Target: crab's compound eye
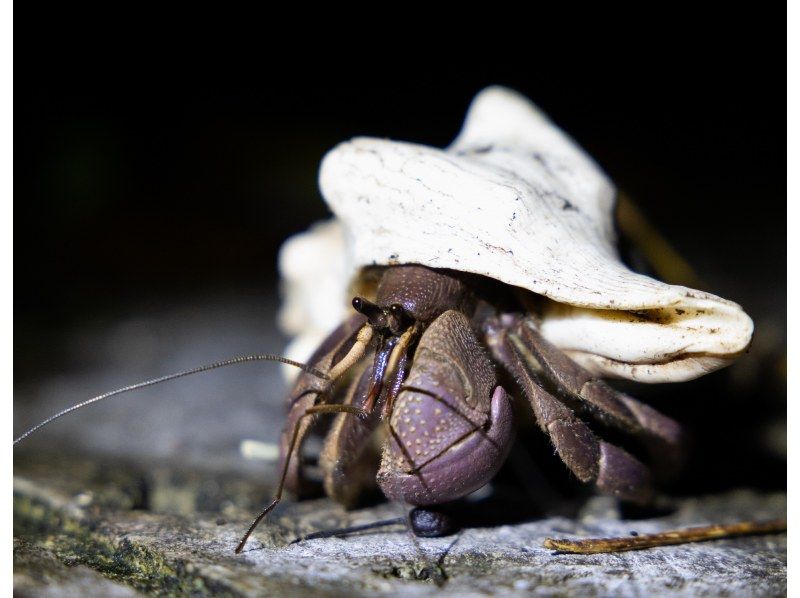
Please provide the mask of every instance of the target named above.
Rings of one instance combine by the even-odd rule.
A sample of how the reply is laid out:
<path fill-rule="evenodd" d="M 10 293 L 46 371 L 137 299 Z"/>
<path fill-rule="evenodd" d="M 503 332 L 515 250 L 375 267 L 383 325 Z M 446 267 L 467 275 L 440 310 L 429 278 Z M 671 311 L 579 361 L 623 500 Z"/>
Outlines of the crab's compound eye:
<path fill-rule="evenodd" d="M 413 318 L 409 316 L 408 312 L 399 304 L 393 304 L 388 307 L 387 311 L 389 316 L 389 324 L 391 331 L 395 334 L 401 334 L 407 326 L 408 326 L 413 322 Z"/>
<path fill-rule="evenodd" d="M 384 314 L 383 310 L 378 306 L 370 301 L 361 297 L 355 296 L 352 301 L 352 305 L 355 310 L 365 315 L 371 319 Z"/>
<path fill-rule="evenodd" d="M 415 535 L 419 537 L 440 537 L 450 535 L 458 531 L 458 526 L 450 515 L 438 510 L 416 507 L 410 511 L 408 516 L 410 525 Z"/>
<path fill-rule="evenodd" d="M 384 329 L 387 325 L 387 317 L 385 311 L 375 304 L 368 300 L 361 297 L 353 297 L 352 304 L 355 310 L 368 317 L 369 324 L 378 329 Z"/>

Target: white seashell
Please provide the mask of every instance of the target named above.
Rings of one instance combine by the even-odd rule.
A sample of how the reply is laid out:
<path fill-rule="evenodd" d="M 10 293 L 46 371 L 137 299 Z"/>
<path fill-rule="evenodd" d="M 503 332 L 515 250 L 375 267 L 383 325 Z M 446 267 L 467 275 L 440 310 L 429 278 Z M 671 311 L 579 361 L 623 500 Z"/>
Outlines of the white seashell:
<path fill-rule="evenodd" d="M 362 266 L 412 263 L 482 274 L 548 297 L 540 324 L 542 334 L 594 373 L 648 382 L 683 381 L 723 367 L 748 347 L 754 326 L 739 305 L 701 291 L 667 284 L 630 271 L 617 257 L 613 220 L 615 187 L 590 157 L 523 96 L 501 87 L 490 87 L 475 97 L 462 130 L 452 145 L 445 150 L 375 138 L 357 138 L 337 146 L 324 157 L 320 173 L 320 188 L 337 220 L 290 239 L 281 257 L 281 271 L 287 282 L 285 328 L 310 346 L 340 322 L 349 298 L 345 296 L 349 280 Z"/>
<path fill-rule="evenodd" d="M 278 258 L 282 289 L 283 301 L 278 317 L 278 323 L 283 332 L 293 338 L 284 353 L 286 357 L 298 361 L 306 361 L 326 336 L 344 319 L 346 302 L 345 295 L 353 270 L 346 260 L 344 232 L 338 220 L 330 220 L 312 225 L 308 231 L 293 236 L 286 240 L 282 246 Z M 297 374 L 297 370 L 290 366 L 282 366 L 285 379 L 292 380 Z"/>

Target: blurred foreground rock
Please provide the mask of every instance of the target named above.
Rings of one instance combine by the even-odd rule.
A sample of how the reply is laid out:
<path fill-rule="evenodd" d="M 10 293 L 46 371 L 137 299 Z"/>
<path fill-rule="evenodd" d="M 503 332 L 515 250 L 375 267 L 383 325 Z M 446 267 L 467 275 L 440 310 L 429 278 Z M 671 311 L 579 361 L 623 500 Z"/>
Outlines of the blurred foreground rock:
<path fill-rule="evenodd" d="M 15 471 L 14 593 L 22 596 L 93 595 L 126 596 L 141 592 L 181 595 L 206 594 L 243 596 L 270 595 L 368 595 L 372 594 L 421 595 L 432 591 L 461 596 L 497 594 L 574 595 L 781 595 L 786 593 L 786 534 L 742 538 L 616 554 L 582 556 L 555 554 L 541 547 L 544 537 L 621 536 L 699 524 L 785 517 L 785 493 L 763 494 L 747 491 L 676 501 L 677 510 L 666 516 L 633 520 L 623 520 L 613 500 L 597 497 L 584 505 L 577 518 L 553 517 L 512 525 L 470 528 L 445 539 L 415 539 L 400 524 L 343 538 L 321 539 L 290 544 L 299 534 L 397 517 L 401 508 L 390 503 L 348 513 L 327 499 L 287 503 L 255 533 L 242 556 L 232 551 L 257 508 L 271 493 L 269 486 L 239 474 L 213 474 L 165 464 L 144 469 L 119 463 L 37 456 L 19 459 Z"/>

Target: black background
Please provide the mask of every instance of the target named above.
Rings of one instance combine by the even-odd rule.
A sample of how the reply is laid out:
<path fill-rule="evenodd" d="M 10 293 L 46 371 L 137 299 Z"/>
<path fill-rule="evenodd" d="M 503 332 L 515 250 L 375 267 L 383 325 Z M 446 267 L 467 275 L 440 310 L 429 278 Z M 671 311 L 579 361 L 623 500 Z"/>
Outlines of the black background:
<path fill-rule="evenodd" d="M 578 10 L 553 18 L 506 12 L 465 25 L 459 16 L 434 27 L 423 12 L 392 31 L 383 17 L 359 25 L 328 22 L 310 6 L 295 17 L 238 15 L 234 21 L 197 27 L 180 16 L 139 15 L 134 20 L 106 14 L 35 15 L 18 12 L 15 25 L 15 148 L 14 249 L 15 373 L 19 382 L 62 368 L 58 354 L 60 340 L 89 321 L 112 320 L 136 307 L 191 300 L 192 295 L 210 288 L 274 291 L 276 251 L 284 237 L 327 215 L 316 186 L 316 170 L 325 150 L 354 135 L 372 135 L 444 146 L 457 134 L 471 97 L 484 86 L 498 82 L 527 94 L 591 154 L 701 273 L 711 291 L 742 303 L 760 327 L 763 320 L 778 331 L 777 345 L 768 347 L 763 381 L 738 394 L 722 372 L 686 386 L 680 402 L 662 399 L 674 389 L 644 391 L 667 412 L 691 423 L 705 453 L 684 479 L 695 488 L 742 484 L 782 487 L 786 462 L 760 460 L 749 448 L 718 444 L 721 438 L 753 437 L 749 425 L 784 415 L 785 377 L 775 373 L 785 355 L 786 264 L 785 173 L 785 28 L 783 6 L 757 11 L 675 9 L 669 14 L 584 15 Z"/>

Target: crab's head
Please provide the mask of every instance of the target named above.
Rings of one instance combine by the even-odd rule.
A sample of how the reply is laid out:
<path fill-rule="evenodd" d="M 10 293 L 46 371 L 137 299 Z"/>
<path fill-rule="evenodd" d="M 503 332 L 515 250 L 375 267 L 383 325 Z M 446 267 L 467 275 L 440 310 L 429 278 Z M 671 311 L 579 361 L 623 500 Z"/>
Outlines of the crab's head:
<path fill-rule="evenodd" d="M 358 312 L 366 316 L 370 324 L 376 331 L 385 335 L 398 336 L 417 323 L 425 326 L 442 313 L 442 305 L 452 306 L 461 303 L 465 290 L 463 284 L 456 278 L 444 275 L 433 269 L 423 267 L 398 265 L 388 269 L 383 273 L 376 291 L 374 303 L 365 297 L 357 296 L 352 299 L 352 306 Z"/>

